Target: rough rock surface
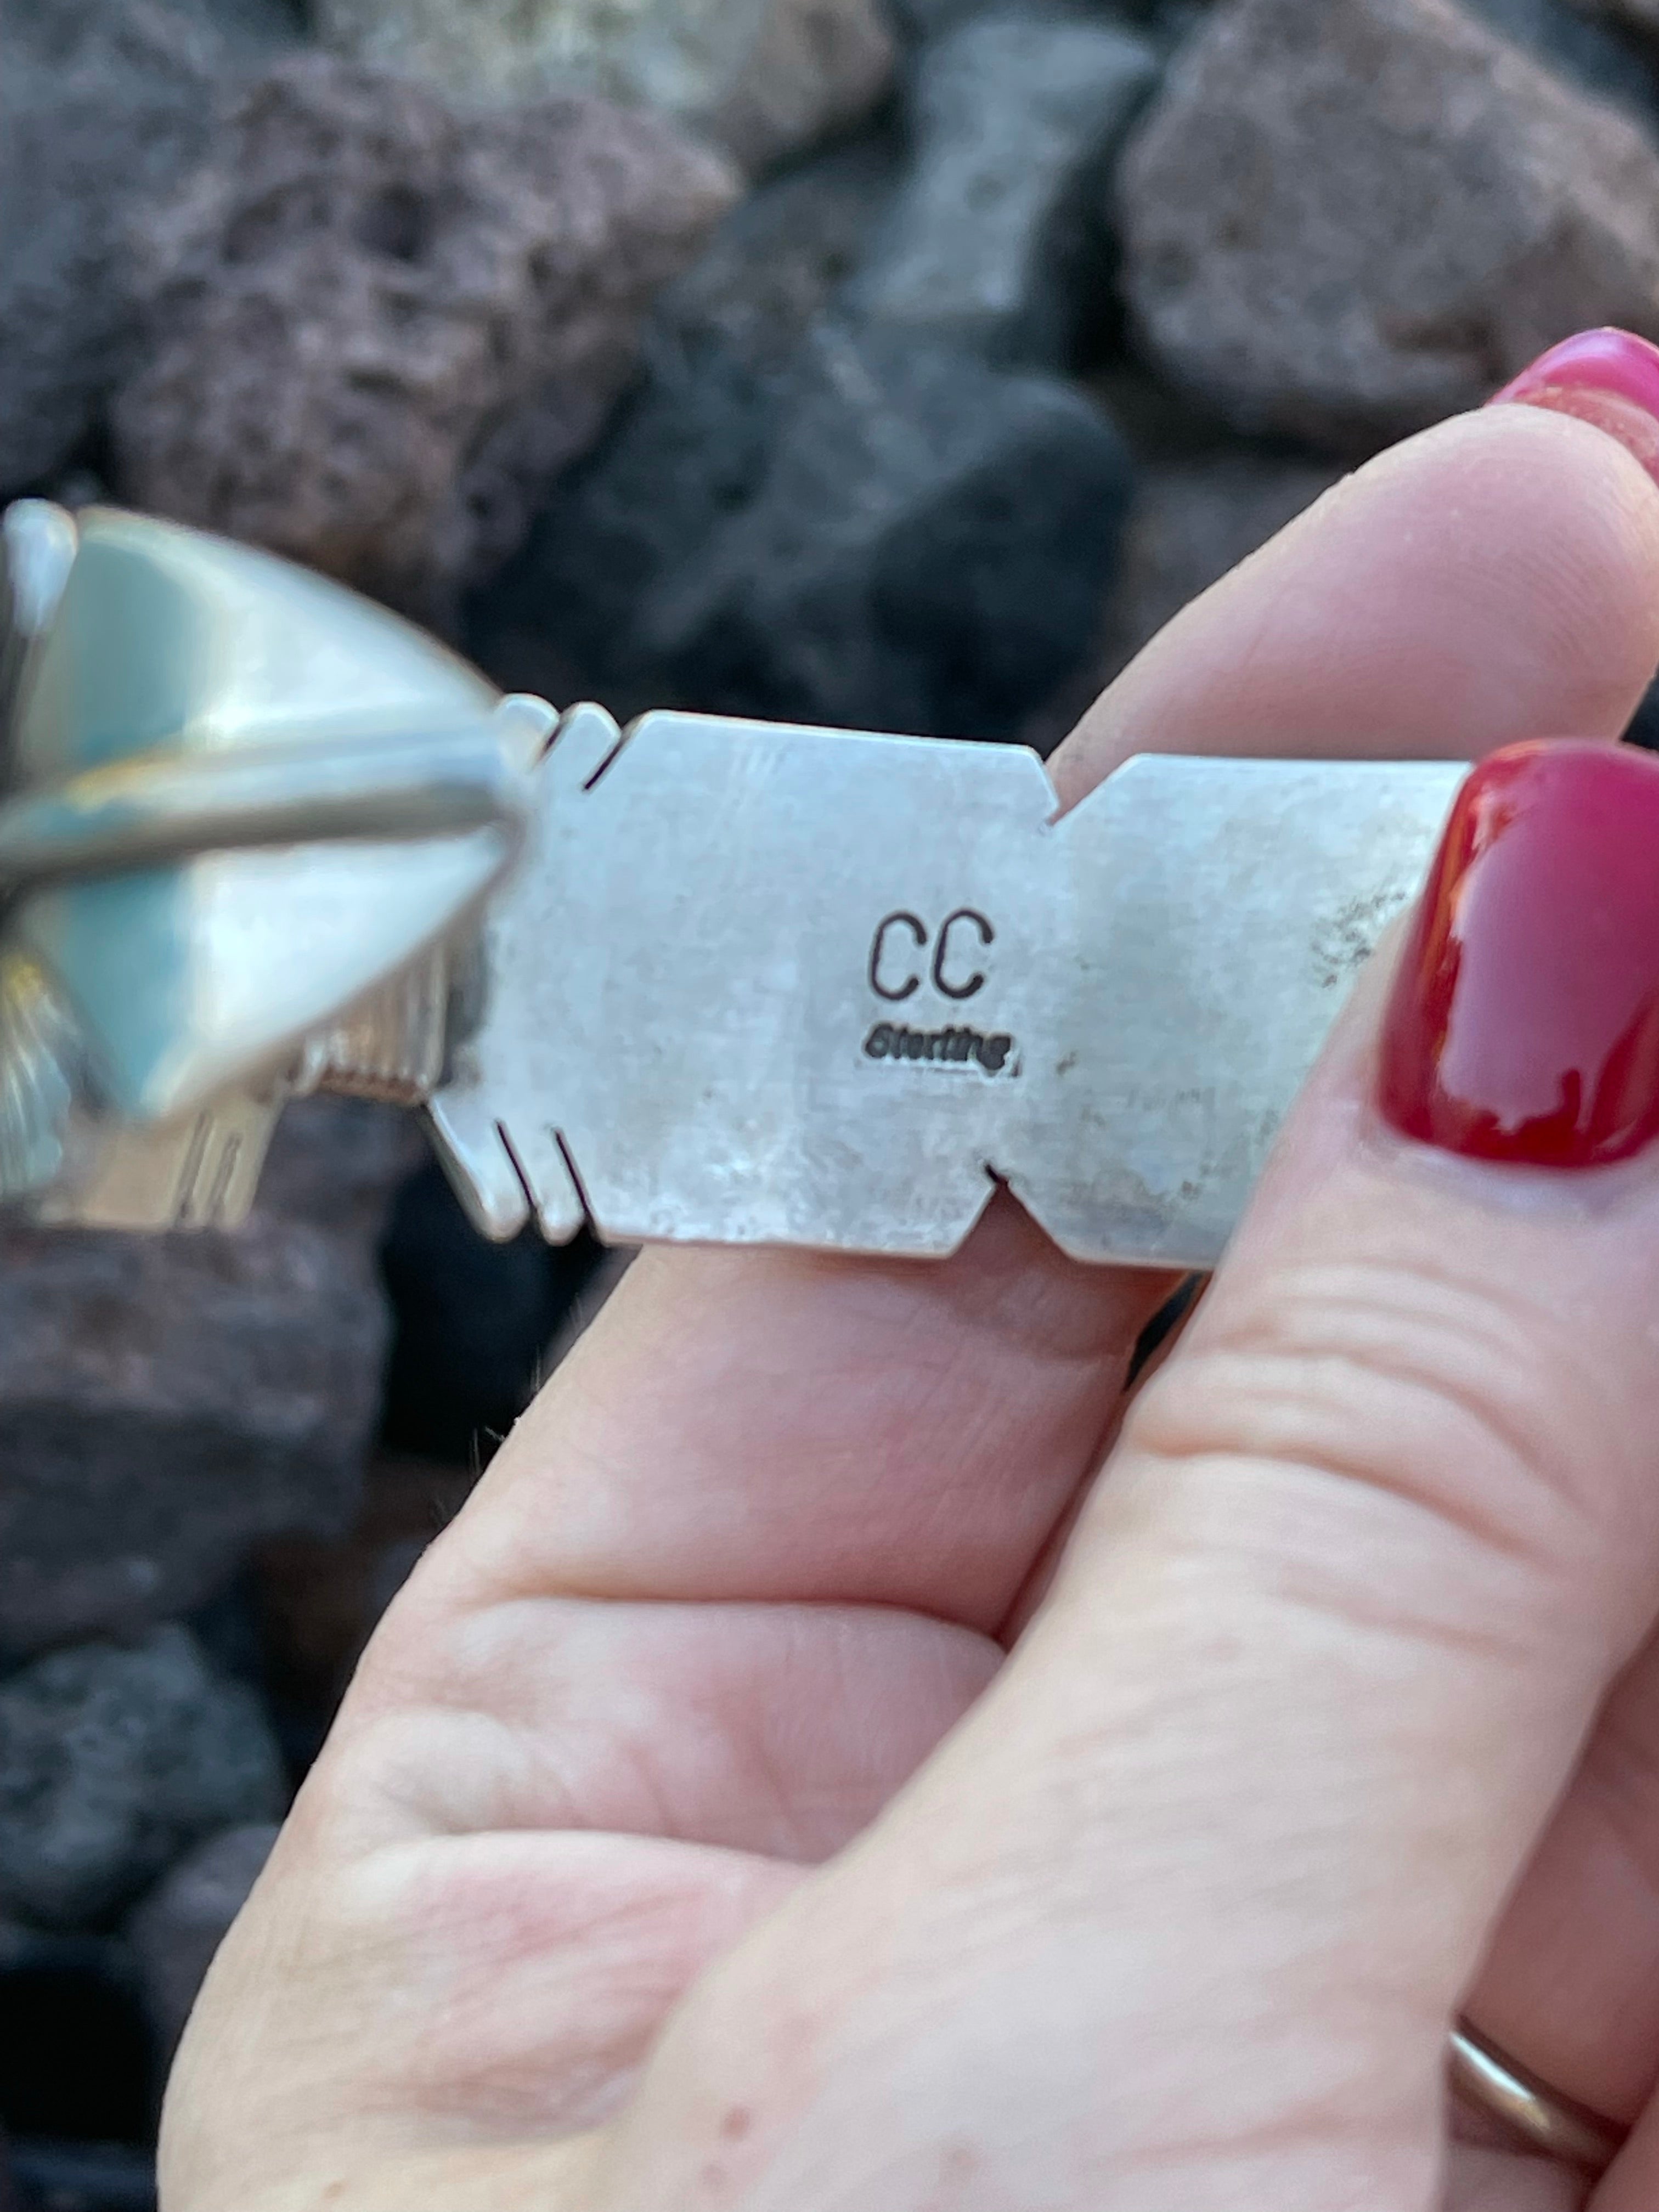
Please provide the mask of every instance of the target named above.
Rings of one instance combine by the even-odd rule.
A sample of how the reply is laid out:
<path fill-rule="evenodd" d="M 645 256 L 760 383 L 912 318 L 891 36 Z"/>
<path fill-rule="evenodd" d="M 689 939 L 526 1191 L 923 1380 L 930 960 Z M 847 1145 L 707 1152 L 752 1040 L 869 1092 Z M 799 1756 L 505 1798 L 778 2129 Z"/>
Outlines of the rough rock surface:
<path fill-rule="evenodd" d="M 293 31 L 280 0 L 242 0 L 216 7 L 203 0 L 0 0 L 0 495 L 46 477 L 60 465 L 88 430 L 95 406 L 125 368 L 132 340 L 121 228 L 134 203 L 170 184 L 203 149 L 213 91 L 226 72 Z"/>
<path fill-rule="evenodd" d="M 125 1931 L 139 1962 L 149 2011 L 164 2053 L 175 2048 L 211 1960 L 261 1871 L 279 1831 L 274 1823 L 259 1822 L 228 1827 L 206 1838 L 185 1854 L 129 1915 Z"/>
<path fill-rule="evenodd" d="M 914 165 L 852 288 L 852 303 L 860 314 L 956 336 L 999 358 L 1063 367 L 1079 321 L 1110 295 L 1103 234 L 1084 220 L 1084 187 L 1099 179 L 1119 138 L 1158 76 L 1158 57 L 1148 41 L 1109 22 L 1000 11 L 969 22 L 926 47 L 915 62 L 908 105 L 915 143 Z"/>
<path fill-rule="evenodd" d="M 1659 156 L 1644 131 L 1615 107 L 1580 92 L 1446 0 L 1328 0 L 1311 12 L 1301 0 L 1227 0 L 1174 63 L 1161 97 L 1132 140 L 1118 173 L 1126 290 L 1145 340 L 1160 364 L 1246 428 L 1273 428 L 1356 450 L 1376 445 L 1479 401 L 1550 343 L 1576 328 L 1612 321 L 1659 337 Z"/>
<path fill-rule="evenodd" d="M 319 1100 L 289 1109 L 253 1217 L 237 1231 L 154 1237 L 11 1226 L 0 1230 L 0 1650 L 24 1652 L 100 1633 L 122 1633 L 200 1603 L 231 1574 L 256 1537 L 282 1528 L 338 1529 L 350 1519 L 376 1409 L 388 1322 L 374 1255 L 381 1211 L 410 1160 L 407 1133 L 386 1109 Z"/>
<path fill-rule="evenodd" d="M 88 1644 L 49 1656 L 0 1684 L 0 1907 L 29 1922 L 53 1927 L 91 1923 L 122 1905 L 198 1838 L 226 1825 L 273 1819 L 282 1809 L 287 1791 L 279 1754 L 254 1692 L 245 1685 L 214 1674 L 189 1632 L 176 1625 L 161 1628 L 138 1645 Z"/>
<path fill-rule="evenodd" d="M 855 122 L 875 106 L 890 82 L 894 50 L 878 0 L 641 0 L 623 8 L 611 0 L 318 0 L 318 23 L 326 43 L 344 54 L 406 69 L 463 91 L 495 97 L 522 97 L 526 89 L 592 91 L 620 101 L 658 107 L 718 140 L 753 169 Z"/>
<path fill-rule="evenodd" d="M 606 694 L 650 671 L 661 701 L 714 711 L 948 735 L 1001 737 L 1066 677 L 1094 629 L 1128 495 L 1127 454 L 1110 422 L 1081 393 L 1048 375 L 1006 373 L 933 339 L 829 319 L 817 327 L 772 404 L 770 437 L 715 378 L 690 382 L 673 404 L 647 404 L 544 520 L 500 606 L 506 621 L 528 629 L 538 610 Z"/>
<path fill-rule="evenodd" d="M 471 116 L 428 88 L 387 73 L 309 54 L 270 69 L 237 102 L 186 187 L 137 227 L 145 360 L 118 398 L 115 417 L 118 489 L 134 504 L 272 547 L 446 627 L 455 591 L 509 553 L 550 474 L 591 439 L 632 366 L 640 318 L 656 288 L 681 268 L 737 189 L 731 167 L 657 118 L 572 98 Z"/>

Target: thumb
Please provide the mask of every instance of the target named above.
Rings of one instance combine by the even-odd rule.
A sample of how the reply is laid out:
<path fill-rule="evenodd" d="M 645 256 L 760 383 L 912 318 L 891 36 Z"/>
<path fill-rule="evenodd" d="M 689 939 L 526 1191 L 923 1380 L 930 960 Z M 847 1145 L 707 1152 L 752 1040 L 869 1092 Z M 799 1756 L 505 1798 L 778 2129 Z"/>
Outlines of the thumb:
<path fill-rule="evenodd" d="M 1472 776 L 1393 975 L 1371 974 L 1289 1125 L 1249 1220 L 1186 1337 L 1135 1407 L 1043 1608 L 993 1690 L 860 1845 L 811 1881 L 697 1991 L 671 2028 L 609 2154 L 615 2204 L 685 2202 L 688 2154 L 721 2208 L 1182 2212 L 1271 2205 L 1275 2212 L 1425 2212 L 1442 2200 L 1444 2033 L 1614 1675 L 1659 1610 L 1659 762 L 1619 748 L 1517 746 Z"/>

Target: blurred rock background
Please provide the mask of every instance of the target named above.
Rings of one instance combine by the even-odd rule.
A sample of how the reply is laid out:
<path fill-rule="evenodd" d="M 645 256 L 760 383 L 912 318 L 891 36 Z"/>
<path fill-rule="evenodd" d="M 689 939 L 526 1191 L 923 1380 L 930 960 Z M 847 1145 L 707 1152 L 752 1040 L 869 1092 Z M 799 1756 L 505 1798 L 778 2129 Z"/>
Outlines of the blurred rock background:
<path fill-rule="evenodd" d="M 1156 627 L 1373 450 L 1485 395 L 1553 339 L 1607 320 L 1659 337 L 1659 9 L 1651 0 L 0 0 L 0 495 L 118 500 L 271 546 L 369 592 L 446 634 L 507 686 L 599 698 L 624 717 L 653 703 L 1049 745 Z M 401 1116 L 325 1099 L 290 1109 L 252 1221 L 241 1234 L 141 1240 L 0 1226 L 0 2203 L 9 2212 L 137 2212 L 154 2201 L 149 2150 L 161 2075 L 208 1957 L 256 1872 L 374 1620 L 618 1272 L 594 1247 L 481 1243 Z"/>

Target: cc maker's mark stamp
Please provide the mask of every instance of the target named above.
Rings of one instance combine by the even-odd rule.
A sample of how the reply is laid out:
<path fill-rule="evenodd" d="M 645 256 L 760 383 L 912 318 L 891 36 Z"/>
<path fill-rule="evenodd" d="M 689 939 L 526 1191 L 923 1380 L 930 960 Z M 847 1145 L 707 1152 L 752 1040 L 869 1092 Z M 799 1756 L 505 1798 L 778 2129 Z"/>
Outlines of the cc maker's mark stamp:
<path fill-rule="evenodd" d="M 878 998 L 895 1005 L 909 1000 L 925 984 L 946 1000 L 962 1002 L 975 997 L 989 980 L 982 961 L 997 937 L 993 923 L 976 908 L 964 906 L 952 910 L 934 931 L 917 913 L 897 908 L 880 921 L 872 939 L 867 968 L 868 985 Z M 863 1054 L 872 1062 L 918 1063 L 977 1069 L 988 1075 L 1018 1074 L 1018 1062 L 1012 1036 L 953 1024 L 931 1029 L 883 1019 L 872 1025 L 863 1042 Z"/>

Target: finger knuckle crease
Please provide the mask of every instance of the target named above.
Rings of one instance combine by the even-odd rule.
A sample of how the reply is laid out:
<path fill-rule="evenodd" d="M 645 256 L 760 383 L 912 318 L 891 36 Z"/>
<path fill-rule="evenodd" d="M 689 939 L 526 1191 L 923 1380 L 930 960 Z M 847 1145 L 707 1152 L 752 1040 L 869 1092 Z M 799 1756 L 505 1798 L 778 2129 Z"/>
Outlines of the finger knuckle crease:
<path fill-rule="evenodd" d="M 1361 1267 L 1316 1273 L 1273 1285 L 1273 1295 L 1211 1316 L 1200 1340 L 1168 1364 L 1136 1407 L 1131 1427 L 1136 1446 L 1166 1459 L 1225 1455 L 1299 1466 L 1397 1497 L 1500 1551 L 1536 1558 L 1581 1554 L 1592 1504 L 1581 1425 L 1571 1414 L 1580 1392 L 1564 1388 L 1559 1358 L 1540 1358 L 1537 1328 L 1487 1287 Z"/>

